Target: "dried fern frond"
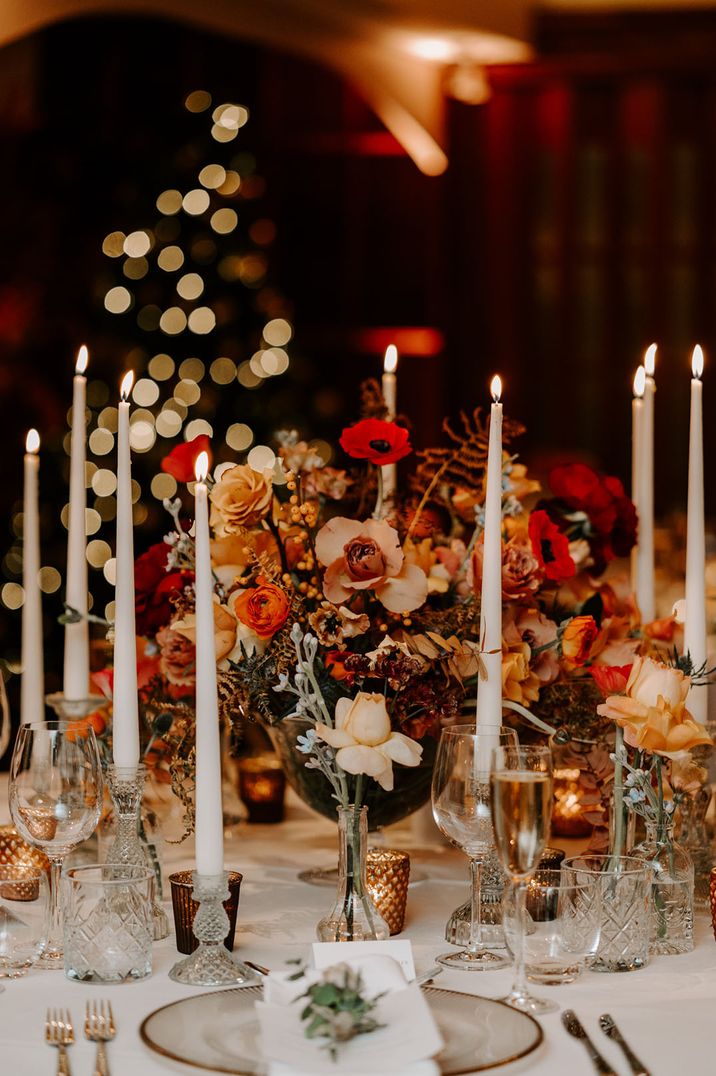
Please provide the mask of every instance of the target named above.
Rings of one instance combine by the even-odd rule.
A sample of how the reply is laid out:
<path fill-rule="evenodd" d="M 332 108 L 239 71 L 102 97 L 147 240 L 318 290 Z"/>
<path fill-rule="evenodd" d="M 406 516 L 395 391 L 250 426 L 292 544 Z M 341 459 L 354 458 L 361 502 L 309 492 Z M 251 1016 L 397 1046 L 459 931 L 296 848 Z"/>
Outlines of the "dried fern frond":
<path fill-rule="evenodd" d="M 459 485 L 474 490 L 482 490 L 489 443 L 489 421 L 480 408 L 475 408 L 471 414 L 461 410 L 459 418 L 461 428 L 456 429 L 448 418 L 443 421 L 443 429 L 449 442 L 447 446 L 430 447 L 416 453 L 421 460 L 416 470 L 412 484 L 418 488 L 433 485 L 440 481 L 448 484 Z M 524 427 L 514 420 L 508 418 L 503 421 L 502 439 L 505 445 L 524 432 Z"/>
<path fill-rule="evenodd" d="M 384 420 L 389 413 L 384 399 L 380 382 L 375 378 L 368 378 L 360 384 L 360 415 L 362 419 L 373 418 Z"/>

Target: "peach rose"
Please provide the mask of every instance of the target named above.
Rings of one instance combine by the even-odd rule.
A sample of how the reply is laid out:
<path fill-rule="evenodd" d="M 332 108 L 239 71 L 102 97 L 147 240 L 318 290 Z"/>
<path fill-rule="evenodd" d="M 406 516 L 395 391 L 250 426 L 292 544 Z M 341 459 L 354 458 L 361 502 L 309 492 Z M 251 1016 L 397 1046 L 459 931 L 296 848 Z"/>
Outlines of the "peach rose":
<path fill-rule="evenodd" d="M 233 467 L 223 472 L 220 479 L 212 488 L 210 495 L 212 505 L 210 523 L 219 537 L 241 533 L 243 529 L 259 523 L 269 513 L 272 503 L 272 481 L 246 464 Z"/>
<path fill-rule="evenodd" d="M 232 605 L 236 618 L 251 629 L 260 637 L 264 639 L 270 638 L 286 623 L 290 610 L 290 602 L 284 591 L 279 587 L 259 576 L 256 586 L 241 590 L 233 599 Z"/>
<path fill-rule="evenodd" d="M 542 685 L 550 684 L 559 677 L 560 669 L 556 643 L 557 639 L 557 625 L 536 609 L 518 608 L 514 623 L 522 641 L 530 646 L 530 666 L 532 671 L 539 679 Z"/>
<path fill-rule="evenodd" d="M 373 778 L 386 790 L 392 790 L 394 782 L 393 761 L 412 768 L 419 764 L 422 754 L 422 746 L 403 734 L 392 731 L 384 696 L 380 694 L 359 692 L 353 700 L 346 698 L 339 699 L 335 708 L 335 728 L 318 723 L 316 727 L 316 736 L 336 749 L 336 761 L 343 770 L 352 774 L 365 774 Z"/>
<path fill-rule="evenodd" d="M 502 697 L 525 706 L 538 699 L 541 682 L 537 675 L 530 669 L 530 660 L 531 652 L 529 644 L 522 640 L 514 624 L 510 624 L 503 638 L 502 655 Z"/>
<path fill-rule="evenodd" d="M 667 757 L 672 757 L 700 745 L 712 744 L 704 726 L 695 721 L 685 705 L 691 682 L 681 671 L 651 659 L 637 656 L 634 661 L 624 695 L 609 696 L 596 710 L 600 715 L 612 719 L 625 730 L 625 740 L 631 746 Z"/>
<path fill-rule="evenodd" d="M 520 534 L 503 544 L 502 552 L 502 593 L 504 601 L 522 601 L 531 599 L 542 583 L 543 577 L 539 563 L 529 543 Z M 481 593 L 484 546 L 481 540 L 476 546 L 471 557 L 471 576 L 473 588 L 478 595 Z"/>
<path fill-rule="evenodd" d="M 169 626 L 162 629 L 157 633 L 156 640 L 159 647 L 159 668 L 162 674 L 171 684 L 181 687 L 191 687 L 195 684 L 196 672 L 196 656 L 194 643 L 190 641 L 181 633 Z"/>
<path fill-rule="evenodd" d="M 324 596 L 335 605 L 347 601 L 355 591 L 372 590 L 385 607 L 392 612 L 399 613 L 409 612 L 418 608 L 425 602 L 428 592 L 428 582 L 424 571 L 416 565 L 407 563 L 401 548 L 397 531 L 386 522 L 371 519 L 362 523 L 345 517 L 336 517 L 324 525 L 316 536 L 315 549 L 319 561 L 326 569 L 323 581 Z"/>
<path fill-rule="evenodd" d="M 213 606 L 214 620 L 214 635 L 217 664 L 230 654 L 234 647 L 236 640 L 236 619 L 228 609 L 215 601 Z M 173 622 L 170 627 L 174 632 L 180 634 L 195 647 L 196 643 L 196 615 L 191 613 Z"/>

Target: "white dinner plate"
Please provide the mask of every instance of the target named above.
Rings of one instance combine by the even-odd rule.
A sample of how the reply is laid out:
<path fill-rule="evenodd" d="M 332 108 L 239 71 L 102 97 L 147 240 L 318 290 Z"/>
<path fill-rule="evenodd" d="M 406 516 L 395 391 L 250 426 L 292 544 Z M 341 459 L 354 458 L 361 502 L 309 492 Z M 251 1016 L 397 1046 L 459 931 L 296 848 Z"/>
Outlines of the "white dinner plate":
<path fill-rule="evenodd" d="M 148 1047 L 164 1057 L 194 1068 L 239 1076 L 265 1076 L 267 1065 L 261 1057 L 258 1024 L 254 1003 L 263 993 L 261 985 L 200 994 L 165 1006 L 148 1015 L 140 1027 L 141 1038 Z M 543 1035 L 541 1027 L 533 1018 L 497 1001 L 426 986 L 424 992 L 446 1045 L 437 1059 L 443 1076 L 450 1076 L 483 1071 L 512 1062 L 530 1053 L 540 1045 Z"/>

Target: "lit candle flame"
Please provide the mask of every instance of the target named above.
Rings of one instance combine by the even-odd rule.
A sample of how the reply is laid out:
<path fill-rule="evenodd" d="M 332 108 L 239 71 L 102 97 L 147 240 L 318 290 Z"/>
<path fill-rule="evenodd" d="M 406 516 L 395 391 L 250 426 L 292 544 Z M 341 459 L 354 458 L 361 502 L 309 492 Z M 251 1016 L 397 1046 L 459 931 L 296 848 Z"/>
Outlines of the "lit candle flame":
<path fill-rule="evenodd" d="M 502 382 L 499 375 L 495 375 L 492 380 L 490 385 L 490 389 L 493 400 L 496 403 L 500 401 L 502 390 Z"/>
<path fill-rule="evenodd" d="M 78 351 L 75 369 L 75 373 L 79 375 L 83 375 L 87 369 L 89 357 L 88 348 L 83 344 Z"/>
<path fill-rule="evenodd" d="M 646 371 L 644 365 L 639 365 L 634 376 L 633 387 L 633 392 L 635 397 L 640 398 L 644 397 L 646 378 Z"/>
<path fill-rule="evenodd" d="M 26 438 L 26 453 L 35 454 L 39 451 L 40 443 L 40 436 L 37 430 L 33 428 L 28 431 Z"/>
<path fill-rule="evenodd" d="M 692 359 L 692 374 L 695 379 L 700 379 L 703 373 L 704 365 L 704 359 L 702 347 L 698 344 L 693 348 Z"/>
<path fill-rule="evenodd" d="M 656 343 L 652 343 L 646 350 L 643 363 L 645 370 L 646 376 L 651 378 L 654 376 L 657 347 Z"/>
<path fill-rule="evenodd" d="M 197 482 L 204 482 L 208 474 L 209 464 L 209 459 L 207 451 L 203 451 L 198 454 L 195 463 L 195 476 Z"/>
<path fill-rule="evenodd" d="M 134 382 L 134 373 L 131 369 L 125 375 L 121 383 L 120 390 L 120 395 L 123 402 L 127 401 L 132 390 Z"/>
<path fill-rule="evenodd" d="M 384 359 L 384 373 L 395 373 L 398 363 L 398 351 L 396 345 L 390 344 L 386 349 Z"/>

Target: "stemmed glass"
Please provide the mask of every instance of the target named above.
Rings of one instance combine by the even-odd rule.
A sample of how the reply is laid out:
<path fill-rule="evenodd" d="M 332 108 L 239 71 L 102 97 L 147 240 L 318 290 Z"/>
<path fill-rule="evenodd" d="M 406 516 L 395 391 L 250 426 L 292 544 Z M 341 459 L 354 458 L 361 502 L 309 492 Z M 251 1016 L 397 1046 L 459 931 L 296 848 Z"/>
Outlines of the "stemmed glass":
<path fill-rule="evenodd" d="M 11 761 L 9 795 L 11 816 L 17 829 L 28 842 L 42 849 L 50 860 L 50 926 L 47 946 L 38 964 L 46 969 L 63 967 L 62 916 L 60 897 L 60 880 L 63 861 L 70 851 L 92 835 L 99 820 L 102 803 L 102 775 L 99 751 L 93 730 L 89 728 L 78 731 L 76 724 L 60 721 L 48 721 L 21 725 Z"/>
<path fill-rule="evenodd" d="M 497 969 L 508 964 L 507 958 L 487 950 L 481 938 L 481 883 L 482 861 L 494 843 L 490 813 L 490 762 L 494 748 L 499 746 L 516 747 L 518 742 L 515 731 L 502 726 L 490 726 L 461 725 L 443 730 L 438 747 L 432 782 L 432 806 L 434 818 L 441 832 L 469 856 L 471 875 L 471 914 L 467 948 L 456 953 L 446 953 L 437 958 L 438 962 L 448 967 L 474 971 Z"/>
<path fill-rule="evenodd" d="M 491 807 L 497 853 L 515 888 L 516 926 L 514 945 L 515 977 L 512 989 L 505 1001 L 514 1008 L 531 1014 L 549 1012 L 559 1007 L 552 1002 L 534 997 L 528 992 L 525 969 L 526 900 L 527 884 L 537 868 L 549 835 L 552 804 L 552 758 L 550 748 L 537 746 L 498 746 L 494 751 L 491 778 Z"/>

